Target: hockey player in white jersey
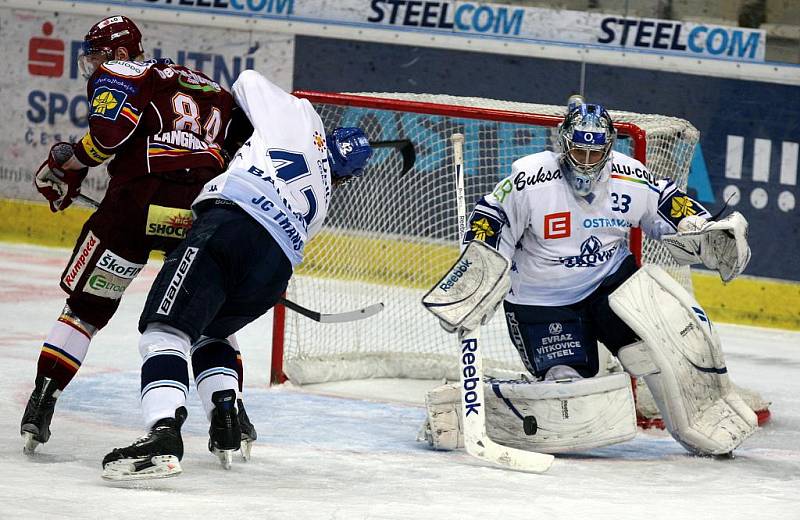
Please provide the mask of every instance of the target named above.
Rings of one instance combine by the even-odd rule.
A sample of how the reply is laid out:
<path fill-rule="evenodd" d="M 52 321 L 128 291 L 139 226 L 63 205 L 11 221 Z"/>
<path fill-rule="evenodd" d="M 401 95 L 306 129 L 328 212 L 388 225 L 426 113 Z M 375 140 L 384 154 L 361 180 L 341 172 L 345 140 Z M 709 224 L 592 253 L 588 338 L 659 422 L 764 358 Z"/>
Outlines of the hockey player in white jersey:
<path fill-rule="evenodd" d="M 141 403 L 148 434 L 127 447 L 114 450 L 103 459 L 104 478 L 114 480 L 164 477 L 180 473 L 183 450 L 180 428 L 187 415 L 185 403 L 189 385 L 187 361 L 191 351 L 203 346 L 201 357 L 192 356 L 196 387 L 210 422 L 209 450 L 219 455 L 224 467 L 230 467 L 231 453 L 241 446 L 236 404 L 235 350 L 224 339 L 273 307 L 285 290 L 294 268 L 302 262 L 305 244 L 323 226 L 334 186 L 361 175 L 372 151 L 366 136 L 359 128 L 337 128 L 327 135 L 322 121 L 309 101 L 288 94 L 254 71 L 244 71 L 233 85 L 232 94 L 254 127 L 252 135 L 236 153 L 226 172 L 208 182 L 192 206 L 196 221 L 184 241 L 167 259 L 149 294 L 139 325 L 141 335 L 139 347 L 143 360 L 141 379 Z"/>
<path fill-rule="evenodd" d="M 672 436 L 694 454 L 728 454 L 755 430 L 756 417 L 731 387 L 715 330 L 699 304 L 664 272 L 652 265 L 639 269 L 627 245 L 630 229 L 638 225 L 649 238 L 662 241 L 680 264 L 703 263 L 728 282 L 742 272 L 751 256 L 746 240 L 747 222 L 738 212 L 716 222 L 703 207 L 668 180 L 659 180 L 639 161 L 612 149 L 617 135 L 611 118 L 603 106 L 574 100 L 558 130 L 559 150 L 532 154 L 513 162 L 512 173 L 476 204 L 463 242 L 484 241 L 510 262 L 510 287 L 504 297 L 475 285 L 457 290 L 457 283 L 436 285 L 423 301 L 449 331 L 471 330 L 486 322 L 502 299 L 508 330 L 526 368 L 542 384 L 508 385 L 506 391 L 515 394 L 530 413 L 521 413 L 509 403 L 508 422 L 519 423 L 505 430 L 528 439 L 537 451 L 572 451 L 626 440 L 635 434 L 635 419 L 630 390 L 624 380 L 600 384 L 595 377 L 599 371 L 598 342 L 602 342 L 630 374 L 645 378 Z M 469 310 L 459 306 L 465 292 L 472 292 L 486 290 L 486 297 Z M 538 419 L 539 433 L 522 422 L 531 412 Z M 480 248 L 468 248 L 462 257 L 477 265 L 469 255 L 481 255 Z M 447 426 L 433 425 L 430 430 L 447 430 Z M 500 386 L 493 393 L 503 398 Z"/>

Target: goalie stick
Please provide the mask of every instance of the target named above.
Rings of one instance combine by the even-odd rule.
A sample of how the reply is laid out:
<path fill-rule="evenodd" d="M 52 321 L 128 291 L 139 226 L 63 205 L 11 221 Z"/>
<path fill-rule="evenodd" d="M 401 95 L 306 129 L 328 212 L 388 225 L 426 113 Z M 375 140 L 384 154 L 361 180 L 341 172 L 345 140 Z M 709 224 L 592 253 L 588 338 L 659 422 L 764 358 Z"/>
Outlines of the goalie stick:
<path fill-rule="evenodd" d="M 357 309 L 339 313 L 324 313 L 306 308 L 283 297 L 279 297 L 279 303 L 292 310 L 315 321 L 322 323 L 342 323 L 362 320 L 374 316 L 383 310 L 384 304 L 381 302 Z M 100 203 L 93 199 L 83 194 L 78 194 L 75 198 L 94 208 L 98 208 Z"/>
<path fill-rule="evenodd" d="M 472 331 L 459 333 L 460 345 L 459 351 L 463 426 L 464 430 L 464 444 L 467 452 L 475 457 L 502 467 L 525 472 L 540 473 L 545 472 L 552 464 L 554 459 L 552 455 L 516 449 L 499 444 L 489 438 L 486 428 L 482 353 L 480 349 L 480 326 Z M 463 149 L 464 135 L 457 132 L 450 137 L 453 145 L 456 188 L 458 226 L 458 240 L 461 241 L 466 232 L 467 217 L 466 212 L 463 164 Z"/>

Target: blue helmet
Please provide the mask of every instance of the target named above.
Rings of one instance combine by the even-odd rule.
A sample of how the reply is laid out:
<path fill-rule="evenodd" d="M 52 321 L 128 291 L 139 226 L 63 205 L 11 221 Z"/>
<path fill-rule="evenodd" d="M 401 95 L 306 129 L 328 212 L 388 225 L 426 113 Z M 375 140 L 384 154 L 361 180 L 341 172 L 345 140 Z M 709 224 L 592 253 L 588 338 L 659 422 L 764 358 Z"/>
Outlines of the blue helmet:
<path fill-rule="evenodd" d="M 616 131 L 610 116 L 602 105 L 582 103 L 582 99 L 571 103 L 564 121 L 558 128 L 558 139 L 561 150 L 560 160 L 563 168 L 565 177 L 578 195 L 584 196 L 590 193 L 609 159 L 616 137 Z"/>
<path fill-rule="evenodd" d="M 333 181 L 345 180 L 362 175 L 365 166 L 372 153 L 372 149 L 366 136 L 361 129 L 354 127 L 339 127 L 325 137 L 330 160 Z"/>

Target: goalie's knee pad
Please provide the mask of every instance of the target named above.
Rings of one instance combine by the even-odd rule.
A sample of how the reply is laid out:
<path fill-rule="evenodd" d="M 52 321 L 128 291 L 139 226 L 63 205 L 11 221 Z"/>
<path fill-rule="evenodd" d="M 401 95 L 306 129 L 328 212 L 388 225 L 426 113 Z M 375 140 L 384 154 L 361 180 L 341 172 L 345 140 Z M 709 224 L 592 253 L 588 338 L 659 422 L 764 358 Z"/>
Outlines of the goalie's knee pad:
<path fill-rule="evenodd" d="M 654 266 L 645 266 L 609 297 L 611 309 L 642 338 L 642 342 L 620 349 L 618 356 L 625 369 L 637 377 L 643 377 L 663 417 L 667 429 L 676 440 L 692 452 L 712 455 L 729 453 L 756 430 L 757 421 L 754 412 L 746 405 L 730 382 L 717 334 L 701 307 L 681 286 L 662 270 Z"/>
<path fill-rule="evenodd" d="M 593 378 L 540 382 L 514 381 L 494 381 L 485 383 L 487 433 L 495 442 L 520 449 L 548 453 L 575 452 L 609 445 L 632 439 L 636 433 L 635 411 L 629 376 L 620 374 Z M 419 437 L 436 449 L 454 449 L 463 447 L 460 390 L 457 385 L 445 385 L 427 393 L 426 402 L 428 416 Z"/>

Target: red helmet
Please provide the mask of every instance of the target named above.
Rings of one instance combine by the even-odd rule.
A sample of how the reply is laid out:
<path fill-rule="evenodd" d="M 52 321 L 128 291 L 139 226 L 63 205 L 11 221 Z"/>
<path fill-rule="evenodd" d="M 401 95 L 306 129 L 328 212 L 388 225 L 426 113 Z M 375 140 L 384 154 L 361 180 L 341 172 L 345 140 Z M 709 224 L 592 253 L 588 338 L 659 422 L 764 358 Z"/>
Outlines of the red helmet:
<path fill-rule="evenodd" d="M 141 41 L 142 37 L 139 29 L 128 17 L 117 15 L 103 19 L 92 27 L 84 38 L 83 47 L 84 54 L 92 54 L 102 52 L 106 54 L 108 59 L 114 59 L 114 54 L 117 48 L 125 48 L 129 59 L 133 60 L 144 53 Z"/>

